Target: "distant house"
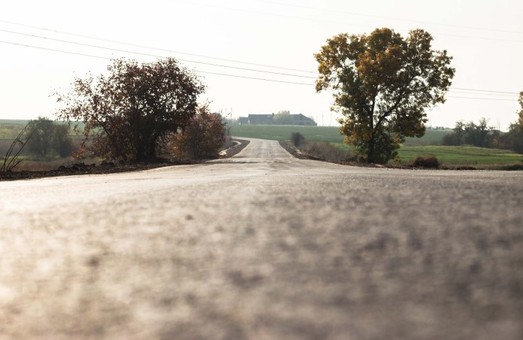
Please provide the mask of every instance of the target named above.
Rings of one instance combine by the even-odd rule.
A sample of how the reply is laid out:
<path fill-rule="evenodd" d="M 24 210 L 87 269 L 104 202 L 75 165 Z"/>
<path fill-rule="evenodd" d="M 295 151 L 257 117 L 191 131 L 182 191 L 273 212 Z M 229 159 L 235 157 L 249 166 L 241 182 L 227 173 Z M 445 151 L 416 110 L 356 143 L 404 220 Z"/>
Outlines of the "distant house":
<path fill-rule="evenodd" d="M 249 114 L 248 117 L 240 117 L 238 121 L 240 125 L 272 125 L 276 124 L 274 118 L 274 114 Z M 301 114 L 291 114 L 288 122 L 279 124 L 286 125 L 296 125 L 317 126 L 317 123 L 312 119 Z"/>
<path fill-rule="evenodd" d="M 293 121 L 292 125 L 301 125 L 316 126 L 317 124 L 314 120 L 301 114 L 291 114 Z"/>
<path fill-rule="evenodd" d="M 269 125 L 274 124 L 273 120 L 274 114 L 249 114 L 247 118 L 248 118 L 248 124 L 251 125 Z"/>

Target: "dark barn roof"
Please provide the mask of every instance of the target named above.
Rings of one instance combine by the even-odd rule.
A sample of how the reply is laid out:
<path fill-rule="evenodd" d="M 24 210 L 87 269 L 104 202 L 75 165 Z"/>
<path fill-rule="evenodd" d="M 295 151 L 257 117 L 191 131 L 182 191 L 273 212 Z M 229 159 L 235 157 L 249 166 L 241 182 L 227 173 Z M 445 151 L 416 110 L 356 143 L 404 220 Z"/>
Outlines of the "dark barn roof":
<path fill-rule="evenodd" d="M 271 125 L 275 124 L 274 119 L 274 114 L 249 114 L 248 117 L 240 117 L 238 122 L 242 125 Z M 285 125 L 300 125 L 317 126 L 316 122 L 312 119 L 301 114 L 290 114 L 292 120 Z"/>

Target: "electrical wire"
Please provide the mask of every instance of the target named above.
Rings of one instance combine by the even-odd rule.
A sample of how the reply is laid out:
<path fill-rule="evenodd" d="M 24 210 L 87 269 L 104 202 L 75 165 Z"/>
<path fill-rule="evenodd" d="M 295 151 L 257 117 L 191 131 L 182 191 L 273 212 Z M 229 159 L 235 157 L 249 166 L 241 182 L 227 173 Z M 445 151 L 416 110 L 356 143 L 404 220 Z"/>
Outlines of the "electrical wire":
<path fill-rule="evenodd" d="M 519 95 L 519 93 L 517 92 L 502 91 L 498 91 L 479 89 L 464 88 L 458 87 L 452 87 L 453 90 L 464 91 L 474 92 L 489 93 L 497 94 L 514 95 Z"/>
<path fill-rule="evenodd" d="M 16 46 L 42 50 L 61 53 L 69 54 L 100 59 L 108 60 L 112 60 L 113 58 L 106 57 L 90 54 L 85 53 L 75 52 L 52 48 L 44 47 L 13 42 L 8 41 L 0 40 L 0 43 L 13 45 Z M 268 82 L 283 83 L 287 84 L 307 86 L 313 86 L 313 83 L 305 83 L 273 79 L 254 77 L 214 72 L 207 71 L 197 70 L 197 73 L 230 77 L 237 78 L 255 80 L 263 81 Z"/>
<path fill-rule="evenodd" d="M 307 86 L 314 86 L 314 84 L 312 83 L 307 83 L 295 82 L 287 81 L 272 79 L 261 78 L 255 77 L 236 75 L 220 73 L 214 72 L 204 71 L 200 71 L 198 72 L 207 74 L 223 76 L 238 78 L 245 79 L 257 80 L 262 81 L 272 82 L 289 84 Z"/>
<path fill-rule="evenodd" d="M 63 43 L 71 44 L 86 47 L 107 50 L 117 52 L 126 53 L 144 56 L 161 58 L 166 56 L 154 54 L 107 47 L 96 45 L 77 42 L 67 40 L 48 37 L 32 34 L 26 33 L 3 29 L 0 28 L 0 32 L 5 32 L 7 33 L 25 36 L 41 39 Z M 213 63 L 197 61 L 185 59 L 177 58 L 180 61 L 184 62 L 217 67 L 239 70 L 244 71 L 263 73 L 283 76 L 304 78 L 311 79 L 316 79 L 316 77 L 306 76 L 280 72 L 261 70 L 249 68 L 239 67 Z"/>
<path fill-rule="evenodd" d="M 86 35 L 68 32 L 30 25 L 0 19 L 0 23 L 4 23 L 17 26 L 39 30 L 53 33 L 98 41 L 140 48 L 157 51 L 191 56 L 201 58 L 210 59 L 227 62 L 262 67 L 285 70 L 304 73 L 314 74 L 314 71 L 292 68 L 259 63 L 247 62 L 234 59 L 215 57 L 199 54 L 185 52 L 161 48 L 153 47 L 145 45 L 131 43 L 115 40 L 102 38 Z"/>
<path fill-rule="evenodd" d="M 399 21 L 410 22 L 419 24 L 423 24 L 439 26 L 457 28 L 462 29 L 483 31 L 486 32 L 494 32 L 523 35 L 523 32 L 515 31 L 486 28 L 466 26 L 460 25 L 446 24 L 435 22 L 431 22 L 416 20 L 399 18 L 395 18 L 370 14 L 352 12 L 341 10 L 315 7 L 299 4 L 292 4 L 266 0 L 254 0 L 254 1 L 262 3 L 277 5 L 281 6 L 298 8 L 309 9 L 315 11 L 322 11 L 329 12 L 337 14 L 341 14 L 355 16 Z"/>
<path fill-rule="evenodd" d="M 199 2 L 197 5 L 201 6 L 239 12 L 268 16 L 273 16 L 296 19 L 319 22 L 324 22 L 332 24 L 341 24 L 346 25 L 348 22 L 342 21 L 321 19 L 277 13 L 271 13 L 242 8 L 227 7 L 227 6 Z M 419 21 L 393 18 L 366 14 L 358 14 L 342 11 L 338 11 L 335 13 L 343 13 L 351 15 L 360 16 L 399 21 L 409 21 L 423 24 L 456 27 L 464 29 L 471 29 L 494 32 L 500 30 L 490 30 L 488 29 L 467 27 L 456 25 L 449 25 Z M 497 37 L 475 36 L 460 35 L 445 33 L 440 33 L 440 35 L 448 36 L 463 39 L 477 39 L 491 41 L 499 41 L 515 43 L 523 43 L 523 40 L 509 39 L 501 39 Z M 298 5 L 288 5 L 292 7 L 300 7 L 314 9 L 313 7 L 310 7 Z M 505 33 L 518 34 L 523 34 L 522 32 L 508 31 L 504 31 Z M 194 5 L 194 0 L 189 1 L 179 0 Z"/>
<path fill-rule="evenodd" d="M 87 57 L 100 59 L 111 60 L 111 58 L 84 53 L 67 51 L 65 50 L 51 48 L 45 47 L 37 46 L 26 44 L 15 42 L 0 40 L 0 43 L 12 45 L 16 46 L 43 50 L 47 51 L 63 53 L 67 54 L 76 55 Z"/>
<path fill-rule="evenodd" d="M 492 98 L 473 97 L 468 97 L 458 96 L 448 95 L 450 96 L 446 96 L 446 98 L 458 99 L 477 100 L 497 101 L 504 101 L 511 102 L 515 102 L 515 100 L 513 99 Z"/>
<path fill-rule="evenodd" d="M 86 47 L 118 52 L 159 58 L 164 56 L 156 54 L 139 52 L 102 46 L 49 37 L 10 30 L 0 28 L 1 32 L 31 37 L 46 40 Z M 316 79 L 315 77 L 298 75 L 287 73 L 262 70 L 211 63 L 183 59 L 179 59 L 180 61 L 208 66 L 221 67 L 243 71 L 254 72 L 290 77 L 297 77 L 309 79 Z M 16 42 L 1 40 L 0 43 L 23 47 L 43 50 L 100 59 L 108 60 L 112 60 L 113 58 L 92 54 L 79 52 L 69 51 L 61 49 L 38 46 Z M 313 83 L 308 83 L 256 77 L 216 72 L 198 70 L 199 73 L 238 78 L 290 84 L 306 86 L 313 86 Z M 456 87 L 452 87 L 449 92 L 451 93 L 455 92 L 474 95 L 478 94 L 485 95 L 519 95 L 519 92 L 501 91 Z M 474 97 L 452 96 L 448 96 L 448 98 L 491 100 L 512 101 L 513 99 L 490 98 L 482 97 Z"/>

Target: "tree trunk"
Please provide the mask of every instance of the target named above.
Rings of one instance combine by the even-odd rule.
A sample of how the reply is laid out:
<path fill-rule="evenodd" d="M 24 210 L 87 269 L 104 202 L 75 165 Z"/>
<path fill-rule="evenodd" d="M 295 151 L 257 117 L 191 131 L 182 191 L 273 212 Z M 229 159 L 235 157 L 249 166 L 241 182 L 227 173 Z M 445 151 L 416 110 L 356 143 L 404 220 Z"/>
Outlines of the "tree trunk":
<path fill-rule="evenodd" d="M 375 137 L 373 134 L 368 142 L 368 146 L 367 163 L 375 163 L 375 147 L 376 149 L 375 142 Z"/>

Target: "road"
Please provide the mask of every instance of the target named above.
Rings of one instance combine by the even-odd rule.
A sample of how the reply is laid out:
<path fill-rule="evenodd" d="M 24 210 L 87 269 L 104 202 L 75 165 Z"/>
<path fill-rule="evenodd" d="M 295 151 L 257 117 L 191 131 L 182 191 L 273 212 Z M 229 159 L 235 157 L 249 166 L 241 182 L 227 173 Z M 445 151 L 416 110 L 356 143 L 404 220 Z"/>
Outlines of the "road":
<path fill-rule="evenodd" d="M 519 339 L 523 338 L 523 172 L 451 171 L 421 171 L 350 167 L 292 158 L 276 142 L 255 140 L 236 157 L 195 165 L 170 167 L 131 173 L 61 177 L 0 183 L 0 339 L 40 338 L 45 339 L 490 339 Z"/>

